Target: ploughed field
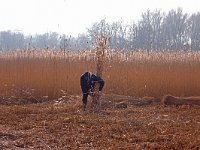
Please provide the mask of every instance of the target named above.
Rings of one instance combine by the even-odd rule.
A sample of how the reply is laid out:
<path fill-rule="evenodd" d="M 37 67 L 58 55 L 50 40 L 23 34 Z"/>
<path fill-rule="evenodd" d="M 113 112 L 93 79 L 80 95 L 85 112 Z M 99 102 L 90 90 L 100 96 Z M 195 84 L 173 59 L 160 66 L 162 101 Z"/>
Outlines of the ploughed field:
<path fill-rule="evenodd" d="M 190 106 L 186 105 L 176 106 L 167 106 L 163 105 L 159 98 L 146 97 L 138 98 L 131 96 L 125 96 L 109 94 L 103 94 L 101 100 L 101 110 L 98 112 L 90 112 L 90 104 L 91 100 L 90 98 L 86 113 L 82 111 L 82 104 L 80 96 L 64 96 L 61 98 L 52 100 L 41 98 L 41 100 L 36 102 L 34 98 L 22 98 L 20 99 L 13 97 L 9 99 L 1 99 L 0 112 L 0 149 L 11 149 L 15 150 L 30 149 L 54 149 L 58 150 L 75 149 L 136 149 L 140 150 L 143 149 L 192 149 L 197 150 L 200 146 L 200 106 Z"/>

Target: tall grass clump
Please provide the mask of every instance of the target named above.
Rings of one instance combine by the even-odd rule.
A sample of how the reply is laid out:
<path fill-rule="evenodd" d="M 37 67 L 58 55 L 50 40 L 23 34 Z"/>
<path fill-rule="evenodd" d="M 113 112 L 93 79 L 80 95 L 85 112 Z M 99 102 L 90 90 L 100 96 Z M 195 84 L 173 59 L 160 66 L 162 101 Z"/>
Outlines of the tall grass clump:
<path fill-rule="evenodd" d="M 97 38 L 96 43 L 96 60 L 97 58 L 96 63 L 97 67 L 96 68 L 96 75 L 102 78 L 103 74 L 105 59 L 106 51 L 108 48 L 109 36 L 107 36 L 101 35 L 101 36 Z M 99 107 L 101 103 L 100 104 L 100 99 L 99 86 L 100 86 L 98 82 L 96 83 L 95 83 L 93 91 L 92 102 L 91 107 L 93 110 L 97 110 L 101 107 Z"/>

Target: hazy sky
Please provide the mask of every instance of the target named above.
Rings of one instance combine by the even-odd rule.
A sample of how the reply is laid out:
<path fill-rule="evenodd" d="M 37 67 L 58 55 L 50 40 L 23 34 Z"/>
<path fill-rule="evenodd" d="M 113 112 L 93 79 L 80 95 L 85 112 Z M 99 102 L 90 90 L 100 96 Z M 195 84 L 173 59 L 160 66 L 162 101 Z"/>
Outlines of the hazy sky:
<path fill-rule="evenodd" d="M 180 7 L 182 7 L 184 12 L 191 13 L 195 12 L 200 11 L 200 0 L 0 0 L 0 31 L 5 30 L 19 30 L 27 35 L 28 34 L 43 33 L 53 31 L 60 33 L 65 34 L 76 36 L 79 33 L 85 32 L 87 27 L 89 28 L 94 22 L 99 21 L 104 18 L 109 22 L 120 20 L 124 20 L 124 22 L 130 22 L 133 20 L 137 21 L 141 15 L 141 13 L 146 11 L 148 9 L 152 10 L 159 9 L 166 11 Z"/>

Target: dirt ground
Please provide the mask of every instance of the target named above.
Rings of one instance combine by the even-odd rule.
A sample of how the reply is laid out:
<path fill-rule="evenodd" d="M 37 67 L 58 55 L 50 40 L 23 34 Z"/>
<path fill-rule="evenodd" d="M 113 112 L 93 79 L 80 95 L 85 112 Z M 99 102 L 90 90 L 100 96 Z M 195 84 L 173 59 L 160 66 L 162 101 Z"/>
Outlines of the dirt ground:
<path fill-rule="evenodd" d="M 150 149 L 154 150 L 159 149 L 178 149 L 176 150 L 187 149 L 198 150 L 200 147 L 200 106 L 189 106 L 185 105 L 176 107 L 177 106 L 164 106 L 159 99 L 151 98 L 150 97 L 138 98 L 128 96 L 112 95 L 103 95 L 101 99 L 101 110 L 98 112 L 91 112 L 89 108 L 90 106 L 90 98 L 86 113 L 82 111 L 81 96 L 65 96 L 56 100 L 49 100 L 33 98 L 21 99 L 13 97 L 6 99 L 0 99 L 0 149 L 19 150 L 39 149 L 43 150 L 53 149 L 57 150 L 76 149 L 94 149 L 99 150 L 106 149 L 136 149 L 134 150 Z"/>

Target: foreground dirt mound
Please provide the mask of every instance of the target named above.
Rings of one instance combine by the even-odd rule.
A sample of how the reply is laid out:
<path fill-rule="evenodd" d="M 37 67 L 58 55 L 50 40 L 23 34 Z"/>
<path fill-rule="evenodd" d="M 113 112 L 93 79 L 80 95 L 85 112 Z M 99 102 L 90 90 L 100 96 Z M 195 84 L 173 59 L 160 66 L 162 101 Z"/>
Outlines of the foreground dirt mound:
<path fill-rule="evenodd" d="M 163 104 L 168 105 L 177 105 L 175 106 L 182 105 L 200 105 L 200 97 L 177 97 L 169 95 L 167 95 L 163 97 L 162 102 Z"/>

